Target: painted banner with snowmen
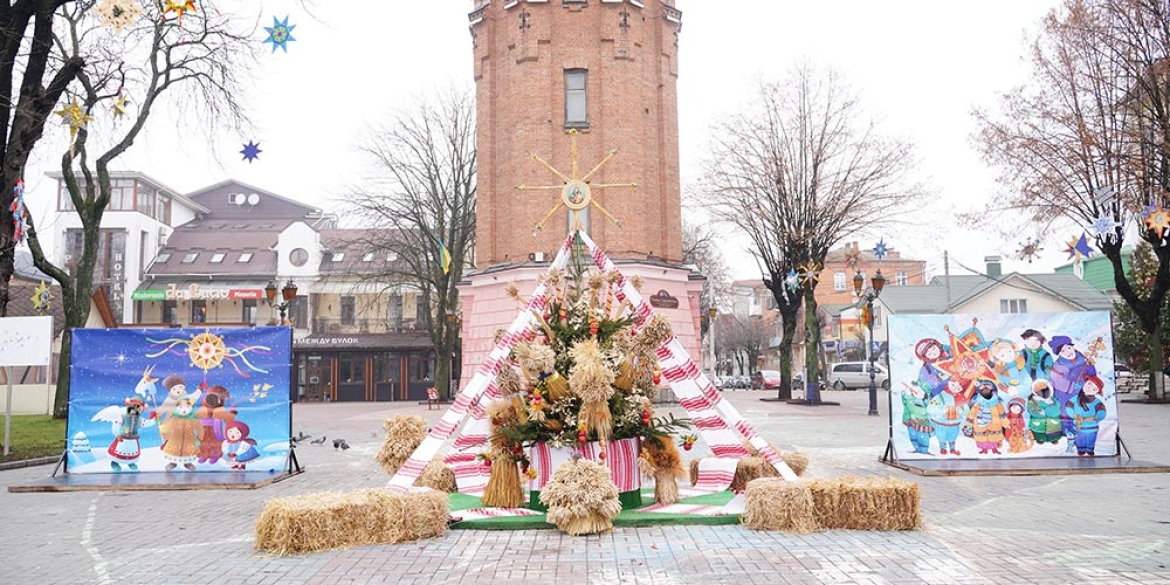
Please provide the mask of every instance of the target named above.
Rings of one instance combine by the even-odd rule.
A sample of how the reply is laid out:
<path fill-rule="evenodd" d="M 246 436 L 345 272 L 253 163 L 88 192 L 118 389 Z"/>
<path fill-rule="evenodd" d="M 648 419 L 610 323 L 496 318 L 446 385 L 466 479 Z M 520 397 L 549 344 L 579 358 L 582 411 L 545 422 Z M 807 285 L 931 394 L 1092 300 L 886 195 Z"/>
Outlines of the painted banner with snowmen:
<path fill-rule="evenodd" d="M 70 473 L 125 473 L 148 472 L 189 473 L 247 471 L 279 471 L 285 468 L 289 447 L 291 419 L 290 392 L 291 336 L 288 327 L 260 327 L 254 328 L 146 329 L 75 329 L 72 333 L 69 416 L 67 423 L 67 468 Z"/>
<path fill-rule="evenodd" d="M 1103 312 L 974 315 L 891 315 L 888 320 L 889 331 L 892 437 L 899 459 L 1088 457 L 1117 455 L 1118 417 L 1110 313 Z"/>

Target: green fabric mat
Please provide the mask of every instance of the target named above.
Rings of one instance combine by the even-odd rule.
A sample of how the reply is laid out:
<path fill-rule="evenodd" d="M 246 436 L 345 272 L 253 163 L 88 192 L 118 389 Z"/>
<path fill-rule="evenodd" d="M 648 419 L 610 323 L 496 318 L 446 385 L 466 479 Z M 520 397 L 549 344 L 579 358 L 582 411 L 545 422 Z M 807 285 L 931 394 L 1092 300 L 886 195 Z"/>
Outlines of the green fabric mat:
<path fill-rule="evenodd" d="M 614 521 L 614 527 L 635 527 L 661 525 L 715 525 L 738 524 L 740 520 L 740 515 L 706 516 L 638 512 L 634 510 L 623 510 Z M 464 521 L 451 524 L 450 529 L 504 530 L 555 529 L 555 526 L 545 521 L 545 514 L 529 516 L 517 516 Z M 450 495 L 449 508 L 452 516 L 459 516 L 458 511 L 482 507 L 479 497 L 464 494 L 454 493 Z M 724 505 L 735 496 L 731 491 L 724 491 L 719 493 L 680 499 L 680 504 L 708 505 Z M 647 506 L 653 504 L 653 490 L 643 490 L 642 497 Z"/>

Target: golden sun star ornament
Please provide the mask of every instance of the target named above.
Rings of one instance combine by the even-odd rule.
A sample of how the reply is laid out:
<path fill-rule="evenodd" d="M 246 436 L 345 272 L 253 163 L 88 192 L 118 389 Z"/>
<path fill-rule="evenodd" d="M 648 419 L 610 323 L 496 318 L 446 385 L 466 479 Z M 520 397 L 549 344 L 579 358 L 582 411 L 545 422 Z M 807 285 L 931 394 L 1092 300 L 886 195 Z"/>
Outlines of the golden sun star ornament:
<path fill-rule="evenodd" d="M 73 97 L 71 102 L 67 105 L 63 105 L 55 114 L 61 116 L 64 124 L 69 125 L 71 141 L 74 140 L 79 129 L 84 128 L 87 123 L 94 118 L 85 113 L 78 102 L 76 97 Z"/>
<path fill-rule="evenodd" d="M 136 0 L 101 0 L 94 9 L 103 24 L 113 29 L 116 34 L 120 34 L 124 28 L 132 25 L 142 11 Z"/>
<path fill-rule="evenodd" d="M 1155 207 L 1144 220 L 1147 231 L 1154 231 L 1159 239 L 1170 229 L 1170 211 L 1159 207 Z"/>
<path fill-rule="evenodd" d="M 569 231 L 585 231 L 579 214 L 591 206 L 598 208 L 616 227 L 621 227 L 621 222 L 610 214 L 602 205 L 592 198 L 592 190 L 610 187 L 627 187 L 636 188 L 636 183 L 598 184 L 590 183 L 590 179 L 597 173 L 617 154 L 617 150 L 612 150 L 591 170 L 583 176 L 579 176 L 578 171 L 577 131 L 574 129 L 569 131 L 571 143 L 571 173 L 567 176 L 532 152 L 529 156 L 544 166 L 564 182 L 560 185 L 531 186 L 519 185 L 518 190 L 547 190 L 560 191 L 561 199 L 533 229 L 534 236 L 542 229 L 552 215 L 564 205 L 570 212 Z"/>
<path fill-rule="evenodd" d="M 821 269 L 820 265 L 816 263 L 805 265 L 800 267 L 802 283 L 808 285 L 814 284 L 819 277 L 819 273 Z"/>
<path fill-rule="evenodd" d="M 48 284 L 42 280 L 34 290 L 31 299 L 34 308 L 39 314 L 44 315 L 49 311 L 51 302 L 53 298 Z"/>

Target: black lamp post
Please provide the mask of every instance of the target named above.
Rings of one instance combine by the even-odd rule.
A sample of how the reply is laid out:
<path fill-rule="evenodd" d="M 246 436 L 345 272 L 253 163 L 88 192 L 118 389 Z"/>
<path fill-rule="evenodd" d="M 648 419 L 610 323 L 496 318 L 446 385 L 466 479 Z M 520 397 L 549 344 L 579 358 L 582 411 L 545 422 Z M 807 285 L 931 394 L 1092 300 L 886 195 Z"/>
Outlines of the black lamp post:
<path fill-rule="evenodd" d="M 270 281 L 264 290 L 266 298 L 270 306 L 276 308 L 279 312 L 281 325 L 286 324 L 286 313 L 297 293 L 297 286 L 290 278 L 281 289 L 281 293 L 282 301 L 278 303 L 276 300 L 277 287 L 274 281 Z"/>
<path fill-rule="evenodd" d="M 875 362 L 875 354 L 873 346 L 874 336 L 873 329 L 874 325 L 873 302 L 880 294 L 886 281 L 878 268 L 872 278 L 870 287 L 864 288 L 864 278 L 860 271 L 855 272 L 853 282 L 855 295 L 865 304 L 865 313 L 869 335 L 868 346 L 870 383 L 869 388 L 869 408 L 868 415 L 878 416 Z"/>
<path fill-rule="evenodd" d="M 708 308 L 708 319 L 709 317 L 708 331 L 710 347 L 710 355 L 712 370 L 712 375 L 718 376 L 718 364 L 715 335 L 715 326 L 718 310 L 713 306 Z"/>

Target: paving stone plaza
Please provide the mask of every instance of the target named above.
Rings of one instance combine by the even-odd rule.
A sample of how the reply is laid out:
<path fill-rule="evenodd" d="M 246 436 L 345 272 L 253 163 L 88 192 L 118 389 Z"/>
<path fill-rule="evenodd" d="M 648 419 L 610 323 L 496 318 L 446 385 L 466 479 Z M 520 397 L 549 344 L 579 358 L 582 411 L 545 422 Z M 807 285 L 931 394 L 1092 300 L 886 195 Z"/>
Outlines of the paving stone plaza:
<path fill-rule="evenodd" d="M 752 531 L 739 526 L 693 526 L 620 529 L 604 536 L 570 537 L 555 531 L 449 531 L 445 537 L 396 546 L 375 546 L 279 558 L 253 550 L 253 525 L 268 498 L 384 485 L 388 478 L 372 459 L 381 441 L 381 420 L 396 414 L 417 414 L 433 422 L 443 413 L 412 403 L 295 404 L 293 431 L 344 439 L 354 448 L 344 451 L 305 443 L 296 452 L 307 472 L 256 490 L 33 493 L 0 493 L 0 549 L 3 553 L 0 584 L 21 585 L 133 584 L 137 585 L 482 584 L 750 584 L 1017 583 L 1170 584 L 1170 474 L 920 477 L 879 463 L 887 432 L 884 403 L 881 417 L 867 417 L 865 392 L 829 392 L 825 397 L 841 406 L 809 407 L 760 402 L 763 392 L 729 391 L 724 394 L 775 446 L 806 452 L 812 460 L 807 476 L 882 475 L 919 482 L 925 528 L 914 532 L 827 531 L 806 535 Z M 1134 458 L 1170 464 L 1165 434 L 1170 405 L 1121 404 L 1121 433 Z M 32 482 L 52 472 L 51 465 L 0 471 L 3 487 Z"/>

